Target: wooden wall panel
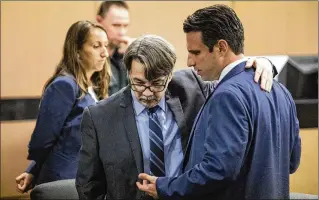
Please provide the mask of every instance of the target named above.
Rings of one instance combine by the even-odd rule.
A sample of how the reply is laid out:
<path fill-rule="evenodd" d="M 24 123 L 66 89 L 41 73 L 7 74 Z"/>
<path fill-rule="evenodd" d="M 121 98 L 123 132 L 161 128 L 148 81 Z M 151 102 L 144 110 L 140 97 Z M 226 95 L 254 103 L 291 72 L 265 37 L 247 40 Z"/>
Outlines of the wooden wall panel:
<path fill-rule="evenodd" d="M 27 153 L 28 149 L 27 146 L 31 136 L 35 123 L 34 119 L 29 121 L 2 122 L 1 123 L 1 185 L 1 197 L 16 196 L 20 194 L 16 190 L 15 177 L 21 174 L 25 170 L 28 165 L 29 161 L 27 161 Z"/>
<path fill-rule="evenodd" d="M 56 65 L 60 60 L 62 53 L 62 48 L 66 33 L 71 24 L 77 21 L 86 19 L 93 20 L 95 12 L 95 2 L 87 1 L 80 2 L 64 1 L 6 1 L 1 3 L 1 97 L 19 97 L 40 96 L 42 92 L 42 88 L 47 79 L 51 76 Z"/>
<path fill-rule="evenodd" d="M 245 54 L 248 55 L 296 55 L 318 54 L 318 2 L 300 1 L 235 1 L 232 5 L 242 22 L 245 29 Z"/>
<path fill-rule="evenodd" d="M 290 176 L 291 180 L 290 188 L 292 192 L 306 193 L 311 194 L 318 194 L 318 129 L 301 129 L 300 134 L 302 142 L 302 149 L 300 166 L 296 172 Z"/>

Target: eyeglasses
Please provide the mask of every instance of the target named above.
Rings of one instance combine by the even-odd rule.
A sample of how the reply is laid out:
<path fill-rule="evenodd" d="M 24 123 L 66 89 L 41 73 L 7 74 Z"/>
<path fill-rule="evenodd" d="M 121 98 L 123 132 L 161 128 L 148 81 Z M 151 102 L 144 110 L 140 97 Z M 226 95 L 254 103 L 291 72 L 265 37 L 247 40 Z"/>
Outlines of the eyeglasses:
<path fill-rule="evenodd" d="M 142 84 L 134 84 L 130 78 L 130 83 L 129 83 L 133 91 L 140 92 L 142 93 L 143 92 L 147 89 L 148 89 L 152 92 L 154 93 L 158 92 L 162 92 L 165 88 L 169 77 L 167 75 L 167 77 L 164 84 L 158 84 L 154 85 L 146 86 Z"/>

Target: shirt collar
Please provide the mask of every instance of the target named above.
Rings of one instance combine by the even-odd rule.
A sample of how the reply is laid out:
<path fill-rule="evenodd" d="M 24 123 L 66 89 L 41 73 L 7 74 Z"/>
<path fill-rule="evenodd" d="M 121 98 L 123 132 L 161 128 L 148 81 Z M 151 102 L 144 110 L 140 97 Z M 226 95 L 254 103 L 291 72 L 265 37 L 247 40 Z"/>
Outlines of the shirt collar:
<path fill-rule="evenodd" d="M 231 71 L 234 67 L 243 62 L 248 60 L 249 59 L 245 57 L 243 58 L 231 63 L 228 65 L 223 69 L 219 78 L 218 81 L 219 82 Z"/>
<path fill-rule="evenodd" d="M 133 90 L 131 90 L 131 93 L 133 101 L 133 105 L 136 115 L 137 116 L 142 113 L 145 109 L 147 109 L 144 105 L 139 102 L 136 97 Z M 163 96 L 160 101 L 159 104 L 158 104 L 161 109 L 165 112 L 166 110 L 166 106 L 165 97 Z"/>

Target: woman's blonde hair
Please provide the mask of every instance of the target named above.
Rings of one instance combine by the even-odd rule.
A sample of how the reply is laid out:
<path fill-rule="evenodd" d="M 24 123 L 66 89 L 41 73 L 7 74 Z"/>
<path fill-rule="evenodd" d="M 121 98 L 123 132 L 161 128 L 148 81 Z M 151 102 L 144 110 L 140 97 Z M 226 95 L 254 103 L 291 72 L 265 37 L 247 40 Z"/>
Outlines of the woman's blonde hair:
<path fill-rule="evenodd" d="M 93 23 L 89 21 L 79 21 L 71 25 L 68 31 L 66 37 L 64 44 L 62 58 L 56 68 L 53 76 L 49 78 L 44 87 L 43 94 L 47 87 L 56 77 L 69 74 L 73 76 L 80 88 L 81 92 L 80 99 L 88 92 L 88 82 L 85 71 L 85 67 L 81 63 L 78 56 L 78 52 L 82 49 L 84 44 L 88 39 L 90 35 L 90 31 L 94 28 L 98 28 L 106 32 L 100 25 Z M 98 98 L 101 99 L 108 97 L 108 88 L 110 81 L 111 73 L 110 66 L 110 62 L 108 58 L 102 70 L 94 73 L 91 78 L 94 90 Z"/>

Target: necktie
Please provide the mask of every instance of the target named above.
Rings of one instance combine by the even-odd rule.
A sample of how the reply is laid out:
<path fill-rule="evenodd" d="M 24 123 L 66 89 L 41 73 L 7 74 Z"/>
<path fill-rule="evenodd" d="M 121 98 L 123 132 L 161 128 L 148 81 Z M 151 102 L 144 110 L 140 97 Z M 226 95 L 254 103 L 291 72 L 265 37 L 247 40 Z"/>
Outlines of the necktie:
<path fill-rule="evenodd" d="M 149 129 L 150 129 L 149 133 L 150 143 L 150 169 L 151 175 L 153 175 L 159 177 L 165 176 L 164 154 L 164 148 L 163 141 L 162 128 L 159 121 L 158 117 L 156 114 L 156 110 L 160 108 L 159 107 L 158 105 L 152 108 L 149 108 L 148 112 L 149 116 Z"/>

